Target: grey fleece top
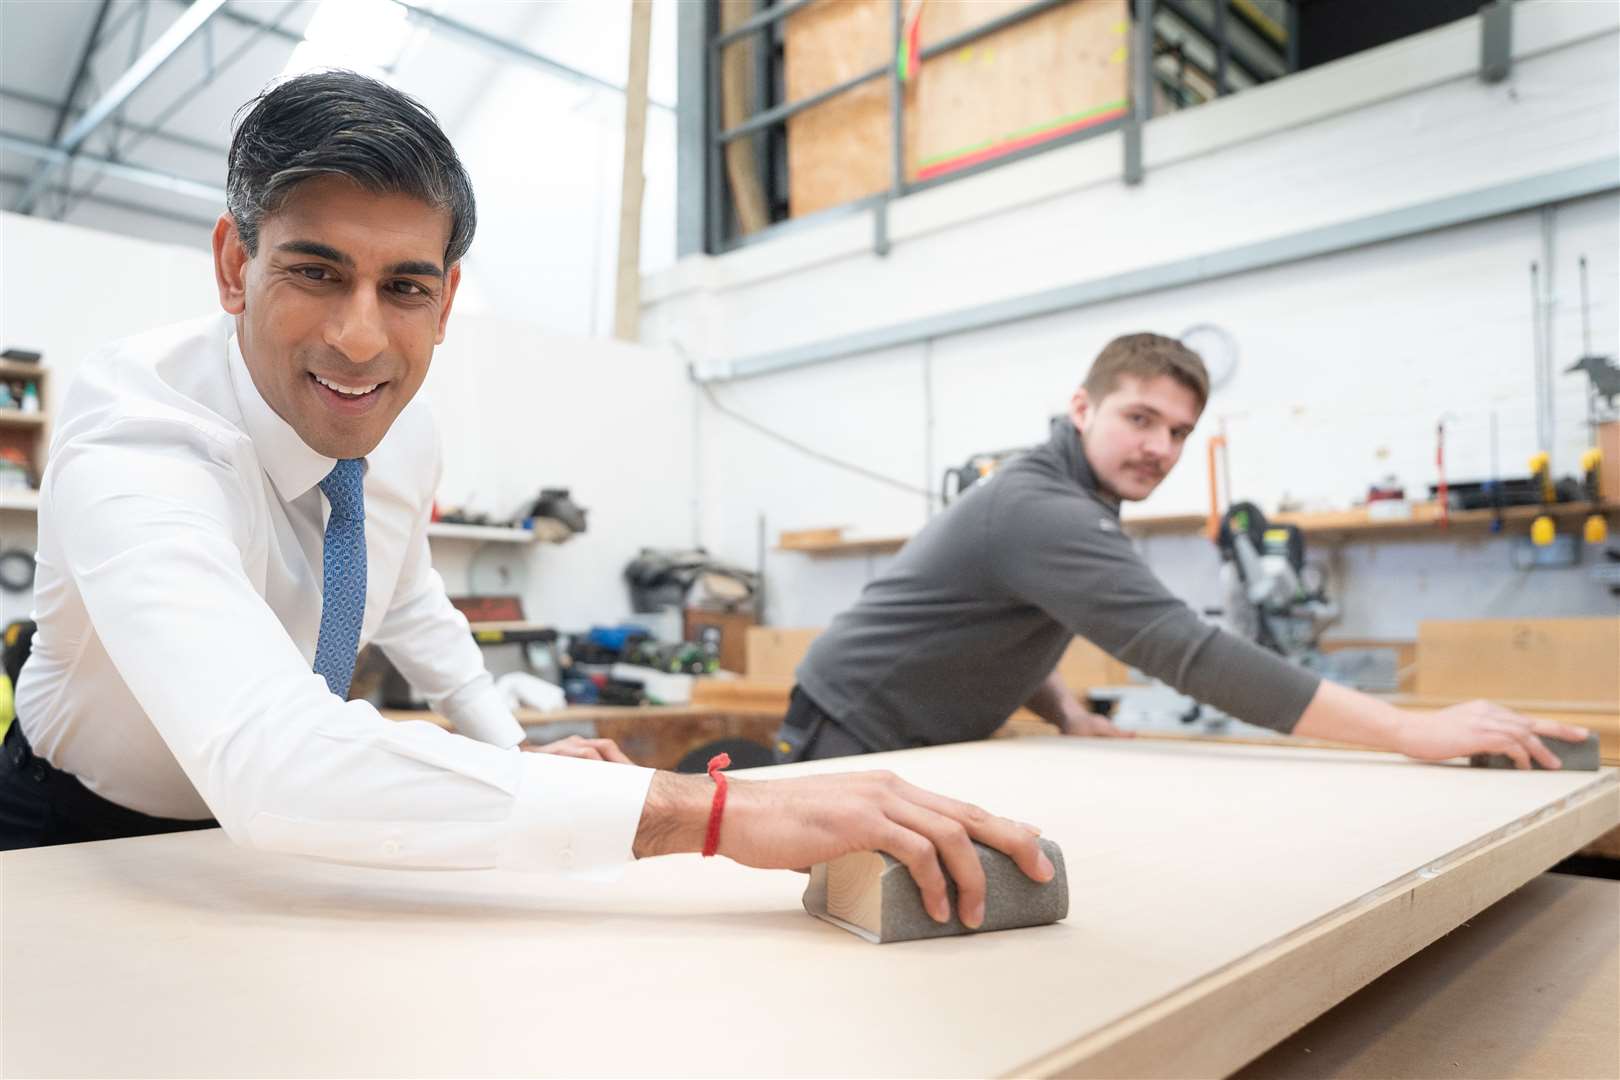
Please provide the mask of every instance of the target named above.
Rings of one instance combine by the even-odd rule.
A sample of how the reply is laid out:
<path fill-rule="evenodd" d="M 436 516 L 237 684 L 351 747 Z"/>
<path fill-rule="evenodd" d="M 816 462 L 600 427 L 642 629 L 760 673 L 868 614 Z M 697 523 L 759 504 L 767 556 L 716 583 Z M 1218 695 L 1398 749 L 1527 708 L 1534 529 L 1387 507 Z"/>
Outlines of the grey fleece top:
<path fill-rule="evenodd" d="M 1034 693 L 1076 635 L 1086 638 L 1117 659 L 1235 717 L 1284 732 L 1291 731 L 1318 688 L 1319 677 L 1202 620 L 1152 574 L 1120 528 L 1117 501 L 1099 488 L 1072 421 L 1060 418 L 1046 444 L 1003 468 L 932 519 L 901 551 L 886 572 L 866 586 L 855 606 L 839 615 L 811 647 L 796 675 L 809 698 L 874 752 L 986 738 Z"/>

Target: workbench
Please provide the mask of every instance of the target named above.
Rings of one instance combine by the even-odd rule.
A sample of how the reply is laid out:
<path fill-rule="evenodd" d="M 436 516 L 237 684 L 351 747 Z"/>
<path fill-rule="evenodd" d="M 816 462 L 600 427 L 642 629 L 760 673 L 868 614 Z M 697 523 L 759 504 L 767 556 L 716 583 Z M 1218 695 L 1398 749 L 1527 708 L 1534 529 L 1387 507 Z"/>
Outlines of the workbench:
<path fill-rule="evenodd" d="M 1620 821 L 1620 774 L 1500 771 L 1421 765 L 1383 754 L 1186 743 L 1027 737 L 760 770 L 753 777 L 880 767 L 1040 826 L 1066 851 L 1072 907 L 1063 923 L 1013 932 L 874 947 L 801 911 L 802 877 L 685 855 L 630 864 L 615 884 L 509 874 L 383 871 L 261 854 L 235 847 L 217 830 L 0 854 L 5 994 L 0 1065 L 6 1075 L 1199 1075 L 1231 1073 Z"/>
<path fill-rule="evenodd" d="M 672 770 L 691 752 L 720 740 L 743 740 L 767 748 L 772 747 L 784 710 L 744 704 L 717 706 L 624 706 L 580 705 L 552 711 L 517 709 L 514 713 L 532 742 L 544 743 L 575 735 L 613 739 L 635 763 L 649 767 Z M 395 721 L 423 721 L 449 729 L 448 720 L 430 711 L 382 709 L 382 716 Z"/>
<path fill-rule="evenodd" d="M 1236 1080 L 1414 1080 L 1448 1076 L 1524 1080 L 1600 1080 L 1620 1076 L 1620 881 L 1544 873 L 1359 992 L 1240 1071 Z"/>

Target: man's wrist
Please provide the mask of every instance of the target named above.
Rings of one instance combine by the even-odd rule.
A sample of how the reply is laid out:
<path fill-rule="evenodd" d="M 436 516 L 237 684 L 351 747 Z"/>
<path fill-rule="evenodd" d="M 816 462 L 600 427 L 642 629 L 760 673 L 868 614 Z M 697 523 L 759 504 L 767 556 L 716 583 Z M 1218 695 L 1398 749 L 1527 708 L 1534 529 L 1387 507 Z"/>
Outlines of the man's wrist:
<path fill-rule="evenodd" d="M 714 786 L 706 779 L 660 771 L 655 773 L 650 783 L 632 848 L 633 855 L 638 858 L 702 850 Z"/>
<path fill-rule="evenodd" d="M 1089 710 L 1076 701 L 1071 700 L 1062 704 L 1059 710 L 1059 718 L 1056 724 L 1063 733 L 1068 734 L 1078 730 L 1083 721 L 1090 715 Z"/>

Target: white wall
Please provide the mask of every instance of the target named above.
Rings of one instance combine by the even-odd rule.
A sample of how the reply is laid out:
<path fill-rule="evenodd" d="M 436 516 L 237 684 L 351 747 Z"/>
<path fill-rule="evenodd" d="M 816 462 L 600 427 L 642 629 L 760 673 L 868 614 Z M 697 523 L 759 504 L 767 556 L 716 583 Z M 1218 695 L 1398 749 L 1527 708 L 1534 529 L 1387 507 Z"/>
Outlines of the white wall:
<path fill-rule="evenodd" d="M 453 594 L 469 589 L 472 559 L 481 563 L 481 582 L 505 564 L 527 585 L 521 590 L 528 617 L 567 629 L 615 621 L 630 614 L 628 595 L 619 575 L 641 546 L 687 546 L 692 540 L 692 389 L 683 366 L 669 353 L 613 341 L 545 335 L 522 323 L 477 316 L 453 317 L 449 335 L 436 354 L 425 389 L 444 432 L 446 469 L 439 493 L 441 507 L 466 503 L 505 517 L 532 500 L 542 487 L 568 487 L 575 502 L 588 509 L 588 531 L 560 545 L 488 545 L 475 551 L 470 545 L 435 540 L 435 560 Z"/>
<path fill-rule="evenodd" d="M 563 545 L 487 546 L 477 556 L 491 573 L 505 565 L 521 582 L 530 616 L 570 627 L 617 618 L 629 609 L 618 574 L 641 545 L 684 545 L 692 539 L 691 390 L 682 364 L 665 352 L 635 346 L 550 335 L 531 324 L 456 311 L 423 390 L 440 420 L 446 460 L 440 501 L 508 515 L 543 486 L 568 486 L 590 511 L 590 532 Z M 217 310 L 211 258 L 199 251 L 32 218 L 0 213 L 0 343 L 42 351 L 58 397 L 87 353 L 107 342 L 157 325 Z M 472 546 L 435 540 L 435 558 L 453 593 L 466 589 Z M 0 510 L 0 548 L 34 545 L 34 515 Z M 26 614 L 27 599 L 0 593 L 0 619 Z"/>
<path fill-rule="evenodd" d="M 1491 87 L 1478 80 L 1478 20 L 1466 21 L 1148 124 L 1146 182 L 1133 189 L 1121 183 L 1118 137 L 1101 137 L 897 202 L 890 213 L 895 245 L 887 259 L 872 255 L 866 216 L 836 220 L 714 259 L 692 258 L 650 284 L 646 332 L 679 343 L 715 373 L 736 359 L 1205 254 L 1594 162 L 1620 155 L 1620 6 L 1526 2 L 1515 5 L 1517 60 L 1508 82 Z M 1434 424 L 1446 414 L 1452 478 L 1490 475 L 1490 414 L 1497 414 L 1502 471 L 1521 475 L 1536 444 L 1529 265 L 1552 240 L 1557 364 L 1565 368 L 1580 352 L 1576 259 L 1585 254 L 1591 270 L 1593 348 L 1614 354 L 1620 341 L 1620 199 L 1609 193 L 1557 206 L 1546 223 L 1535 210 L 932 341 L 712 386 L 724 403 L 797 440 L 923 488 L 970 452 L 1037 442 L 1104 342 L 1138 328 L 1176 334 L 1196 322 L 1215 322 L 1235 335 L 1243 358 L 1234 381 L 1215 396 L 1182 466 L 1137 513 L 1200 511 L 1206 502 L 1203 434 L 1226 418 L 1235 488 L 1268 508 L 1285 496 L 1319 507 L 1347 505 L 1388 473 L 1419 494 L 1434 477 Z M 1413 636 L 1420 618 L 1482 615 L 1615 613 L 1620 606 L 1582 570 L 1513 572 L 1505 540 L 1348 546 L 1336 563 L 1344 636 Z M 924 499 L 804 458 L 706 408 L 700 440 L 702 539 L 728 557 L 751 555 L 758 514 L 780 529 L 842 524 L 867 535 L 912 532 L 925 518 Z M 824 624 L 886 560 L 819 560 L 773 554 L 771 622 Z M 1197 605 L 1215 604 L 1215 553 L 1193 537 L 1148 542 L 1145 555 L 1173 587 Z M 1573 471 L 1584 445 L 1584 379 L 1558 376 L 1554 457 L 1560 471 Z"/>

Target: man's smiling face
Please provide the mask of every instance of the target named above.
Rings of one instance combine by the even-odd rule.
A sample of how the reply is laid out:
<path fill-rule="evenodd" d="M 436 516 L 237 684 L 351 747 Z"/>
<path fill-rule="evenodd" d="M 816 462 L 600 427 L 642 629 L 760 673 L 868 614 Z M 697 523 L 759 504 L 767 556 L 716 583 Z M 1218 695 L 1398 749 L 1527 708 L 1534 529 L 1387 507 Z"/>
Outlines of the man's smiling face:
<path fill-rule="evenodd" d="M 260 225 L 257 252 L 249 257 L 228 213 L 215 226 L 214 249 L 222 306 L 236 318 L 238 341 L 256 389 L 273 410 L 317 453 L 339 459 L 363 457 L 374 449 L 425 379 L 434 347 L 442 341 L 460 273 L 459 265 L 445 268 L 444 258 L 451 227 L 450 214 L 407 194 L 374 194 L 340 177 L 318 177 L 298 184 Z"/>

